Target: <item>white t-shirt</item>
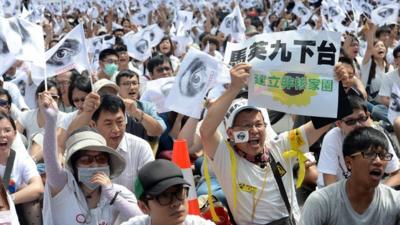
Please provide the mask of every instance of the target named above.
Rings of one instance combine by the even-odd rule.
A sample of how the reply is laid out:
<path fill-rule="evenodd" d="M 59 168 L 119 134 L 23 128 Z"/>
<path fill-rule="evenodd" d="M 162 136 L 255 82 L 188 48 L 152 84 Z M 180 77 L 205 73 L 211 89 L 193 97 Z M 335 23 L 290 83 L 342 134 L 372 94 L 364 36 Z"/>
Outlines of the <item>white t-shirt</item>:
<path fill-rule="evenodd" d="M 223 190 L 229 205 L 235 221 L 239 224 L 258 224 L 263 225 L 282 218 L 288 216 L 287 210 L 272 172 L 269 163 L 264 169 L 258 166 L 241 157 L 235 151 L 235 156 L 237 163 L 236 187 L 237 197 L 237 207 L 235 211 L 234 206 L 234 192 L 232 186 L 232 171 L 231 173 L 232 164 L 229 151 L 224 141 L 221 140 L 213 159 L 209 161 Z M 290 145 L 288 132 L 284 132 L 272 140 L 265 140 L 270 150 L 270 151 L 277 163 L 279 162 L 286 171 L 282 178 L 292 210 L 294 217 L 298 221 L 300 216 L 300 212 L 295 193 L 292 171 L 293 160 L 286 161 L 281 154 L 286 150 L 290 149 Z M 300 148 L 304 152 L 308 152 L 308 145 L 306 136 L 303 129 L 299 129 L 304 145 Z M 251 221 L 252 211 L 254 202 L 254 198 L 259 200 L 255 210 L 254 221 Z M 264 190 L 261 192 L 264 182 L 266 178 L 266 184 Z"/>
<path fill-rule="evenodd" d="M 119 214 L 119 212 L 115 206 L 115 204 L 110 206 L 110 200 L 105 197 L 102 192 L 97 208 L 91 209 L 88 208 L 85 197 L 72 174 L 68 170 L 68 179 L 67 183 L 61 191 L 56 196 L 52 197 L 50 192 L 49 185 L 45 185 L 43 212 L 43 224 L 50 225 L 80 225 L 84 224 L 91 225 L 100 225 L 104 224 L 113 225 Z M 120 191 L 119 195 L 127 199 L 133 204 L 137 204 L 136 198 L 134 196 L 131 192 L 121 185 L 113 184 L 113 190 Z"/>
<path fill-rule="evenodd" d="M 78 110 L 75 111 L 64 114 L 66 115 L 63 117 L 59 127 L 65 130 L 66 132 L 68 128 L 71 123 L 76 117 L 78 114 Z"/>
<path fill-rule="evenodd" d="M 186 225 L 212 225 L 216 224 L 211 221 L 207 220 L 206 220 L 201 217 L 193 215 L 187 215 L 183 224 Z M 120 225 L 152 225 L 150 216 L 146 215 L 140 215 L 142 216 L 137 216 L 130 219 L 130 220 L 123 223 Z"/>
<path fill-rule="evenodd" d="M 143 139 L 133 135 L 125 132 L 125 133 L 116 151 L 121 154 L 126 161 L 126 167 L 124 171 L 117 177 L 113 178 L 113 183 L 119 184 L 124 186 L 130 190 L 130 191 L 134 192 L 134 184 L 137 177 L 138 171 L 147 163 L 154 160 L 154 155 L 150 146 L 148 142 Z"/>
<path fill-rule="evenodd" d="M 10 177 L 9 185 L 8 189 L 11 194 L 14 193 L 20 189 L 24 184 L 28 184 L 30 179 L 34 177 L 40 177 L 39 173 L 38 172 L 34 161 L 33 160 L 26 151 L 16 150 L 15 151 L 16 153 L 14 162 Z M 3 177 L 5 171 L 6 165 L 4 165 L 0 164 L 0 171 L 1 177 Z"/>
<path fill-rule="evenodd" d="M 400 85 L 400 79 L 399 70 L 397 69 L 387 73 L 382 82 L 378 95 L 381 96 L 389 97 L 391 96 L 392 88 L 394 84 Z"/>
<path fill-rule="evenodd" d="M 379 92 L 381 85 L 383 79 L 386 73 L 385 70 L 385 68 L 380 68 L 377 64 L 376 69 L 375 78 L 371 79 L 370 92 L 371 93 Z M 365 64 L 361 65 L 361 80 L 364 86 L 367 88 L 367 84 L 372 61 L 371 59 Z M 389 70 L 386 72 L 389 72 L 393 70 L 393 66 L 389 66 Z M 373 100 L 377 101 L 378 99 L 378 94 Z"/>
<path fill-rule="evenodd" d="M 345 178 L 344 175 L 349 173 L 344 160 L 342 147 L 345 136 L 341 130 L 337 126 L 328 132 L 325 136 L 322 143 L 320 155 L 318 165 L 318 169 L 319 173 L 317 183 L 319 187 L 325 186 L 323 178 L 323 174 L 337 175 L 337 180 L 341 180 Z M 399 169 L 399 161 L 388 138 L 389 146 L 389 153 L 393 154 L 393 157 L 391 161 L 389 161 L 385 170 L 386 173 L 391 173 Z"/>

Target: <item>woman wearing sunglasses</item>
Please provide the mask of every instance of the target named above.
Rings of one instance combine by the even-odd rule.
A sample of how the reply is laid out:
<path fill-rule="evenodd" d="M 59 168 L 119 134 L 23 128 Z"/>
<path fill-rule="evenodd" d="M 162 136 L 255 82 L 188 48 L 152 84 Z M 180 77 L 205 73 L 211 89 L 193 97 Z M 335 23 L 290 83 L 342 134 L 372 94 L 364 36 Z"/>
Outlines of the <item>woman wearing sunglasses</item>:
<path fill-rule="evenodd" d="M 122 156 L 112 149 L 107 147 L 105 139 L 93 129 L 85 127 L 74 132 L 66 141 L 66 147 L 65 168 L 57 161 L 56 124 L 58 111 L 56 102 L 51 97 L 50 92 L 44 92 L 40 97 L 43 102 L 42 109 L 45 113 L 46 118 L 44 140 L 44 159 L 46 166 L 47 183 L 44 198 L 44 205 L 43 212 L 45 225 L 73 225 L 90 224 L 94 225 L 103 224 L 114 224 L 118 216 L 121 221 L 142 214 L 137 205 L 137 201 L 132 192 L 122 186 L 112 183 L 111 179 L 121 174 L 125 167 L 125 161 Z"/>

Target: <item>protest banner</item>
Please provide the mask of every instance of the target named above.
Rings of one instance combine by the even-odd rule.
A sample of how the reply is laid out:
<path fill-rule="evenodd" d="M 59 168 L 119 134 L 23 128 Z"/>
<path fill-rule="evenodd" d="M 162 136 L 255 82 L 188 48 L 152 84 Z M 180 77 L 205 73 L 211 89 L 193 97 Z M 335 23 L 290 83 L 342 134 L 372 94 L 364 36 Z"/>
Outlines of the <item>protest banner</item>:
<path fill-rule="evenodd" d="M 62 73 L 74 68 L 78 69 L 78 71 L 86 69 L 90 69 L 90 65 L 86 48 L 86 42 L 83 28 L 83 24 L 79 24 L 72 30 L 60 41 L 52 48 L 45 53 L 46 63 L 46 76 L 49 77 Z M 43 75 L 42 77 L 33 77 L 34 83 L 36 79 L 40 81 L 44 79 Z"/>
<path fill-rule="evenodd" d="M 146 84 L 146 88 L 140 100 L 149 101 L 153 103 L 156 107 L 156 109 L 158 113 L 162 113 L 170 111 L 166 106 L 165 108 L 165 100 L 169 93 L 175 81 L 175 77 L 164 77 L 166 78 L 161 78 L 154 80 L 148 81 Z"/>
<path fill-rule="evenodd" d="M 227 36 L 230 35 L 232 39 L 232 41 L 236 41 L 238 42 L 245 39 L 245 27 L 243 18 L 241 14 L 239 6 L 236 6 L 232 12 L 224 18 L 224 19 L 221 23 L 220 28 L 219 30 Z"/>
<path fill-rule="evenodd" d="M 165 107 L 169 108 L 172 111 L 178 112 L 184 115 L 196 118 L 200 118 L 203 107 L 203 103 L 208 91 L 213 87 L 219 84 L 230 83 L 230 76 L 227 67 L 220 61 L 219 61 L 210 55 L 194 48 L 191 48 L 185 56 L 181 64 L 174 83 L 165 103 Z M 186 104 L 182 104 L 183 101 Z"/>
<path fill-rule="evenodd" d="M 393 24 L 397 24 L 398 17 L 399 13 L 399 8 L 398 3 L 393 3 L 395 4 L 381 6 L 373 10 L 371 14 L 371 19 L 373 23 L 379 26 L 381 26 Z"/>
<path fill-rule="evenodd" d="M 400 89 L 399 84 L 394 84 L 392 88 L 390 99 L 389 107 L 388 112 L 388 119 L 392 125 L 394 124 L 394 120 L 399 116 L 400 116 Z"/>
<path fill-rule="evenodd" d="M 334 70 L 333 68 L 339 57 L 340 45 L 340 33 L 325 31 L 318 32 L 314 31 L 288 31 L 274 33 L 257 35 L 241 43 L 228 43 L 224 59 L 226 64 L 233 65 L 244 62 L 252 64 L 251 78 L 249 82 L 249 103 L 254 105 L 298 115 L 304 115 L 326 117 L 336 117 L 337 111 L 337 104 L 338 83 L 334 78 Z"/>

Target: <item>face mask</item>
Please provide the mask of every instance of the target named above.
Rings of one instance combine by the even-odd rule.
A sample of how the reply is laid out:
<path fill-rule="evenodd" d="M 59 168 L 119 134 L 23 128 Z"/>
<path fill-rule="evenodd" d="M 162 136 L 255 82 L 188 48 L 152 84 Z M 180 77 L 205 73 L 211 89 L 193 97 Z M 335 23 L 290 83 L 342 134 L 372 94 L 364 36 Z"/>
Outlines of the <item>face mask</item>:
<path fill-rule="evenodd" d="M 109 76 L 111 77 L 118 69 L 118 65 L 113 63 L 111 64 L 105 64 L 104 69 L 104 73 Z"/>
<path fill-rule="evenodd" d="M 9 211 L 0 211 L 0 225 L 12 225 L 12 222 L 11 211 L 7 210 Z"/>
<path fill-rule="evenodd" d="M 109 166 L 105 166 L 107 167 L 98 167 L 86 168 L 78 167 L 78 178 L 79 182 L 83 183 L 85 186 L 92 190 L 93 190 L 99 187 L 99 184 L 95 184 L 90 182 L 90 181 L 92 177 L 95 173 L 102 172 L 106 174 L 108 177 L 110 174 L 110 170 Z"/>
<path fill-rule="evenodd" d="M 244 143 L 248 142 L 249 138 L 249 132 L 247 131 L 235 131 L 234 133 L 233 131 L 234 138 L 234 142 L 237 143 Z"/>

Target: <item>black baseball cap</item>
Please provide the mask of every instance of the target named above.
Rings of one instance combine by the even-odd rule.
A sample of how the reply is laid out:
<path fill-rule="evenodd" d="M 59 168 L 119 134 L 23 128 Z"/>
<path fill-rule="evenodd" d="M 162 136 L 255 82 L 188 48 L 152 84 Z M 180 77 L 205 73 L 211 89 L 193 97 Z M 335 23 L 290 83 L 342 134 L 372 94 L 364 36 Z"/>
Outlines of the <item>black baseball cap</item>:
<path fill-rule="evenodd" d="M 153 196 L 159 195 L 170 187 L 181 184 L 190 185 L 184 178 L 181 169 L 176 165 L 170 161 L 162 159 L 158 159 L 148 163 L 141 168 L 138 173 L 138 176 L 135 182 L 135 194 L 138 200 L 145 194 Z"/>

